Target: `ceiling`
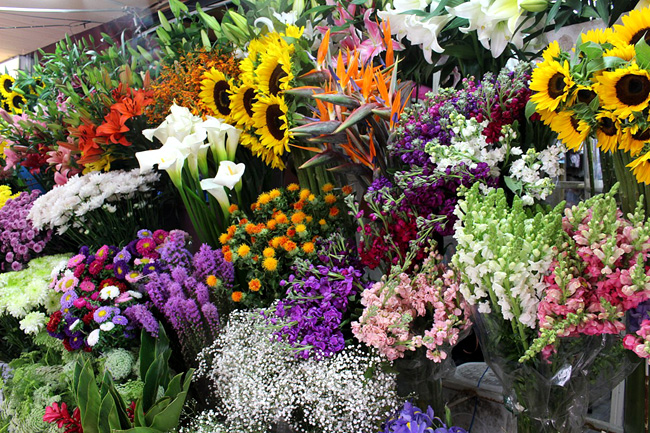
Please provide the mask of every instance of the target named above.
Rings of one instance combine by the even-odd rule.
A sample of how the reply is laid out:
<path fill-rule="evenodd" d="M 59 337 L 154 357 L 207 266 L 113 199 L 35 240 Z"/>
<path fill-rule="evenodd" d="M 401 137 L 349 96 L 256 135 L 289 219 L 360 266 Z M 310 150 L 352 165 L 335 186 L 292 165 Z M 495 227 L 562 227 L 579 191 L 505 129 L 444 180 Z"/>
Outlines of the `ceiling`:
<path fill-rule="evenodd" d="M 80 33 L 107 22 L 131 15 L 134 11 L 141 18 L 148 17 L 155 10 L 167 5 L 167 0 L 9 0 L 0 0 L 0 62 L 16 56 L 31 53 L 39 48 L 47 46 L 64 38 L 66 34 L 72 35 Z M 25 10 L 8 10 L 4 8 L 20 8 Z M 57 11 L 41 11 L 37 9 L 53 9 Z M 69 10 L 64 12 L 58 12 L 62 10 Z"/>

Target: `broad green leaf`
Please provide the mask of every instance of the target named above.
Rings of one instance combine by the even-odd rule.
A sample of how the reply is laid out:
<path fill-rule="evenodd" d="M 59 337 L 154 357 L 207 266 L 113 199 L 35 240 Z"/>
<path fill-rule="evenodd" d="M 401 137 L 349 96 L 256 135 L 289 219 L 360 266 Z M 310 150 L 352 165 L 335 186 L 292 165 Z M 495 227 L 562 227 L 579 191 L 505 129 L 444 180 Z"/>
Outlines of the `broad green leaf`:
<path fill-rule="evenodd" d="M 650 47 L 645 40 L 645 38 L 640 38 L 638 42 L 635 45 L 636 61 L 640 68 L 645 69 L 650 69 Z"/>
<path fill-rule="evenodd" d="M 587 59 L 595 59 L 602 56 L 603 51 L 601 46 L 591 41 L 584 43 L 579 46 L 579 50 L 586 54 Z"/>
<path fill-rule="evenodd" d="M 530 119 L 531 116 L 536 113 L 536 104 L 531 100 L 529 100 L 526 105 L 525 109 L 525 113 L 526 119 Z"/>
<path fill-rule="evenodd" d="M 319 121 L 310 123 L 291 129 L 290 131 L 293 135 L 298 136 L 306 136 L 328 134 L 332 133 L 343 124 L 339 121 L 334 120 L 332 121 Z"/>
<path fill-rule="evenodd" d="M 332 132 L 338 133 L 343 131 L 348 128 L 364 120 L 368 117 L 372 115 L 372 110 L 381 106 L 376 103 L 368 103 L 354 110 L 347 118 L 337 129 Z"/>
<path fill-rule="evenodd" d="M 317 94 L 313 95 L 313 98 L 318 99 L 322 101 L 327 102 L 345 107 L 354 109 L 360 107 L 360 102 L 355 98 L 346 95 L 340 94 L 324 94 Z"/>
<path fill-rule="evenodd" d="M 167 19 L 160 9 L 158 12 L 158 16 L 160 23 L 160 24 L 164 30 L 168 32 L 171 31 L 171 27 L 168 20 Z"/>

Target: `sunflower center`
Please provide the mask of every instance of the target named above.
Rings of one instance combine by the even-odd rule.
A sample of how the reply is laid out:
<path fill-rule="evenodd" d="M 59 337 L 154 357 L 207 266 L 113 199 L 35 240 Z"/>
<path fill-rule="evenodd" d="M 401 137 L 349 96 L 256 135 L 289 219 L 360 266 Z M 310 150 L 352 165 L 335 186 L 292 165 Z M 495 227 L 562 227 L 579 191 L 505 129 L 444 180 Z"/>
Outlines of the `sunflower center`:
<path fill-rule="evenodd" d="M 24 100 L 21 95 L 17 95 L 12 98 L 12 104 L 17 108 L 23 105 L 24 104 Z"/>
<path fill-rule="evenodd" d="M 281 128 L 286 125 L 280 117 L 284 115 L 284 113 L 278 104 L 273 104 L 269 105 L 266 111 L 266 118 L 268 129 L 270 133 L 275 139 L 279 141 L 284 139 L 284 133 Z"/>
<path fill-rule="evenodd" d="M 612 137 L 610 136 L 614 136 L 617 134 L 618 130 L 614 122 L 611 118 L 605 117 L 601 119 L 600 120 L 600 130 L 606 135 Z"/>
<path fill-rule="evenodd" d="M 646 141 L 650 141 L 650 127 L 649 129 L 645 129 L 644 131 L 633 134 L 632 137 L 636 140 L 646 142 Z"/>
<path fill-rule="evenodd" d="M 5 79 L 3 85 L 4 89 L 7 93 L 11 92 L 12 86 L 12 81 L 8 79 Z"/>
<path fill-rule="evenodd" d="M 226 116 L 230 114 L 230 101 L 228 93 L 229 86 L 227 82 L 222 80 L 215 83 L 213 91 L 213 96 L 215 103 L 215 105 L 220 114 Z"/>
<path fill-rule="evenodd" d="M 596 96 L 595 92 L 591 90 L 585 89 L 580 89 L 577 93 L 577 97 L 578 101 L 582 103 L 589 104 Z"/>
<path fill-rule="evenodd" d="M 650 81 L 646 76 L 632 74 L 628 74 L 619 79 L 615 86 L 617 99 L 627 105 L 630 106 L 642 104 L 647 99 L 650 94 Z"/>
<path fill-rule="evenodd" d="M 576 119 L 573 115 L 570 119 L 570 122 L 572 126 L 576 132 L 579 132 L 579 123 L 578 119 Z"/>
<path fill-rule="evenodd" d="M 249 117 L 253 117 L 254 112 L 252 107 L 253 105 L 257 100 L 255 97 L 255 90 L 252 88 L 248 88 L 245 92 L 243 96 L 243 105 L 245 110 Z"/>
<path fill-rule="evenodd" d="M 646 41 L 650 43 L 650 29 L 649 27 L 645 27 L 636 32 L 632 37 L 629 44 L 631 45 L 635 45 L 642 37 L 644 37 Z"/>
<path fill-rule="evenodd" d="M 278 64 L 274 69 L 270 76 L 269 81 L 269 93 L 276 96 L 281 89 L 280 86 L 281 83 L 280 80 L 284 78 L 288 75 L 283 69 L 281 64 Z"/>
<path fill-rule="evenodd" d="M 565 76 L 561 73 L 557 72 L 549 79 L 548 86 L 548 91 L 549 95 L 553 100 L 563 95 L 566 87 L 565 80 L 564 82 Z"/>

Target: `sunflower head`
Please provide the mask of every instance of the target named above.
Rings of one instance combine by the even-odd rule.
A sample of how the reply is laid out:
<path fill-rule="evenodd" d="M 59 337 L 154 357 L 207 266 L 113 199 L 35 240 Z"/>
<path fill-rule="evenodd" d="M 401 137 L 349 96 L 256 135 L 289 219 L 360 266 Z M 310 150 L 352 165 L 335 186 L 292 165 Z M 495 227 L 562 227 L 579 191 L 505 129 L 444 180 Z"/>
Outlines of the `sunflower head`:
<path fill-rule="evenodd" d="M 292 62 L 290 54 L 286 51 L 276 48 L 269 48 L 269 51 L 261 56 L 261 61 L 255 72 L 256 81 L 261 92 L 266 94 L 277 95 L 282 91 L 291 88 L 291 83 L 294 78 L 292 70 Z"/>
<path fill-rule="evenodd" d="M 544 110 L 556 110 L 559 104 L 566 101 L 570 90 L 574 83 L 570 74 L 569 65 L 566 60 L 563 65 L 555 61 L 540 63 L 532 73 L 530 88 L 536 93 L 530 99 L 536 103 L 538 108 Z"/>
<path fill-rule="evenodd" d="M 557 61 L 560 57 L 561 51 L 558 40 L 557 40 L 550 43 L 548 47 L 546 48 L 542 54 L 543 58 L 545 62 Z"/>
<path fill-rule="evenodd" d="M 608 50 L 604 51 L 603 57 L 617 57 L 629 62 L 636 56 L 636 53 L 633 45 L 625 44 L 619 44 Z"/>
<path fill-rule="evenodd" d="M 637 182 L 647 184 L 645 185 L 650 185 L 650 151 L 645 153 L 626 166 L 631 169 L 637 180 Z"/>
<path fill-rule="evenodd" d="M 596 134 L 598 147 L 605 152 L 613 152 L 616 148 L 621 138 L 621 123 L 617 116 L 613 112 L 604 110 L 596 114 L 597 125 Z"/>
<path fill-rule="evenodd" d="M 582 43 L 593 42 L 599 44 L 611 43 L 613 36 L 614 32 L 610 27 L 605 29 L 593 29 L 586 32 L 580 35 Z"/>
<path fill-rule="evenodd" d="M 4 96 L 6 98 L 12 93 L 15 80 L 14 78 L 7 74 L 3 74 L 1 75 L 0 76 L 0 94 Z"/>
<path fill-rule="evenodd" d="M 550 125 L 551 129 L 558 134 L 558 139 L 562 141 L 569 149 L 576 150 L 580 149 L 583 143 L 586 139 L 590 131 L 590 128 L 587 122 L 576 117 L 572 110 L 566 110 L 560 112 L 552 121 Z"/>
<path fill-rule="evenodd" d="M 6 98 L 7 104 L 9 108 L 8 112 L 9 111 L 19 114 L 21 114 L 23 110 L 26 101 L 24 96 L 14 91 L 9 93 Z"/>
<path fill-rule="evenodd" d="M 204 73 L 201 83 L 201 91 L 199 95 L 202 101 L 213 113 L 217 117 L 228 120 L 231 112 L 230 105 L 230 96 L 231 86 L 227 78 L 224 73 L 214 68 Z"/>
<path fill-rule="evenodd" d="M 257 93 L 253 85 L 244 83 L 243 83 L 238 87 L 231 87 L 231 116 L 238 126 L 245 126 L 252 127 L 254 123 L 253 118 L 253 106 L 257 101 Z"/>
<path fill-rule="evenodd" d="M 590 104 L 597 96 L 592 86 L 586 85 L 576 85 L 572 90 L 570 101 L 572 105 L 576 103 Z"/>
<path fill-rule="evenodd" d="M 632 125 L 623 128 L 623 133 L 620 140 L 618 148 L 629 153 L 633 156 L 638 155 L 643 149 L 646 144 L 650 142 L 650 128 L 641 128 L 637 125 Z"/>
<path fill-rule="evenodd" d="M 621 118 L 627 118 L 631 116 L 633 112 L 643 111 L 647 107 L 650 100 L 650 74 L 646 71 L 640 68 L 635 63 L 631 65 L 611 71 L 606 71 L 601 75 L 596 78 L 598 82 L 595 88 L 603 107 L 613 110 L 615 114 Z"/>
<path fill-rule="evenodd" d="M 650 42 L 650 8 L 645 8 L 640 10 L 632 10 L 627 16 L 623 16 L 622 19 L 623 25 L 614 25 L 613 41 L 634 46 L 642 37 L 645 38 L 646 42 Z"/>
<path fill-rule="evenodd" d="M 291 137 L 289 130 L 288 119 L 287 115 L 288 109 L 283 97 L 279 96 L 270 95 L 266 96 L 260 96 L 257 102 L 253 106 L 253 120 L 257 135 L 259 135 L 261 144 L 268 150 L 272 150 L 275 155 L 282 156 L 285 151 L 289 151 L 289 141 Z"/>

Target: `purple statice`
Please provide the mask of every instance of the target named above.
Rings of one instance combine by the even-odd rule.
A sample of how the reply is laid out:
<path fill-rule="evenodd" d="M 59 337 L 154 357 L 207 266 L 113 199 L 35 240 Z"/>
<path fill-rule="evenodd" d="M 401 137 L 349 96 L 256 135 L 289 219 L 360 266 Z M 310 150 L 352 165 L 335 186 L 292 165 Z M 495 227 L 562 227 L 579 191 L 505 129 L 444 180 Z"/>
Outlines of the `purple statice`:
<path fill-rule="evenodd" d="M 304 261 L 297 261 L 293 268 L 294 273 L 280 283 L 286 290 L 287 298 L 279 300 L 275 307 L 264 313 L 268 323 L 277 329 L 274 333 L 275 338 L 291 346 L 297 357 L 322 359 L 334 355 L 345 348 L 345 338 L 342 330 L 343 324 L 348 315 L 349 300 L 364 289 L 362 278 L 363 274 L 359 259 L 349 253 L 355 250 L 341 237 L 320 241 L 319 257 L 322 262 L 327 262 L 327 265 L 317 265 Z"/>
<path fill-rule="evenodd" d="M 437 433 L 468 433 L 460 427 L 449 427 L 439 418 L 435 416 L 433 409 L 429 406 L 425 412 L 407 401 L 399 411 L 393 416 L 385 422 L 384 427 L 381 433 L 422 433 L 426 432 Z"/>
<path fill-rule="evenodd" d="M 232 262 L 226 261 L 221 250 L 214 250 L 208 244 L 203 244 L 193 258 L 192 262 L 194 269 L 193 277 L 200 281 L 205 282 L 210 275 L 218 276 L 225 289 L 232 289 L 235 275 L 234 266 Z"/>
<path fill-rule="evenodd" d="M 43 250 L 52 237 L 52 230 L 38 232 L 27 217 L 39 194 L 38 190 L 31 193 L 23 192 L 18 197 L 8 200 L 0 210 L 0 272 L 18 271 L 33 258 L 38 256 Z"/>

